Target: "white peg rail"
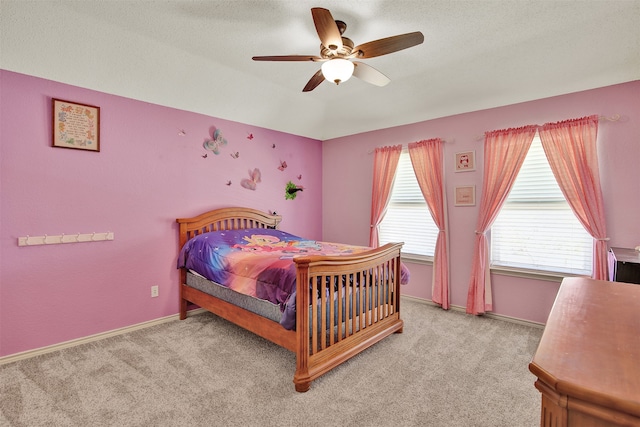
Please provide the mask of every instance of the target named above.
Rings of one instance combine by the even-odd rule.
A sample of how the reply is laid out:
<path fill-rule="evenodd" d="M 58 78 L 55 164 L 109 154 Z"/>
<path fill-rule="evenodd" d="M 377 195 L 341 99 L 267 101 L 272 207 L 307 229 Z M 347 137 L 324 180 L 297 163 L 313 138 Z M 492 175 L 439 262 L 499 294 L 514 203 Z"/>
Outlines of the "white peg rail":
<path fill-rule="evenodd" d="M 76 243 L 93 242 L 109 240 L 114 240 L 114 232 L 103 232 L 101 233 L 68 234 L 56 235 L 33 236 L 19 237 L 18 240 L 18 246 L 27 246 L 46 245 L 57 244 Z"/>

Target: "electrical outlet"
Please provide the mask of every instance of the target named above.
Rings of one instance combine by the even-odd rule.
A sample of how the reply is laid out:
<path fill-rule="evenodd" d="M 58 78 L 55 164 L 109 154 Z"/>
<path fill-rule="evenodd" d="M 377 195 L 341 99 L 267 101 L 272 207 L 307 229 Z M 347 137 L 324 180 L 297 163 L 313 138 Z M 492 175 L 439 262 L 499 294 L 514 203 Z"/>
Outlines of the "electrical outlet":
<path fill-rule="evenodd" d="M 155 286 L 151 286 L 151 297 L 158 297 L 159 294 L 158 287 L 156 284 Z"/>

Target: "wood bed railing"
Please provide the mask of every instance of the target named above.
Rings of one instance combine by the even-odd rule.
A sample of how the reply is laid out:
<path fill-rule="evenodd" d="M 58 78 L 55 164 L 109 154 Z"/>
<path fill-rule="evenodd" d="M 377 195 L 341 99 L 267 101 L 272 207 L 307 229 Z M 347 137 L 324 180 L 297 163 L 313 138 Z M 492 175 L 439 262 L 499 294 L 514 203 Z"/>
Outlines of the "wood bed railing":
<path fill-rule="evenodd" d="M 275 214 L 270 214 L 247 208 L 232 208 L 222 208 L 207 212 L 192 218 L 180 218 L 175 221 L 179 224 L 179 237 L 180 235 L 179 247 L 182 248 L 187 241 L 199 234 L 212 231 L 245 229 L 250 228 L 276 228 L 283 218 L 279 215 Z"/>

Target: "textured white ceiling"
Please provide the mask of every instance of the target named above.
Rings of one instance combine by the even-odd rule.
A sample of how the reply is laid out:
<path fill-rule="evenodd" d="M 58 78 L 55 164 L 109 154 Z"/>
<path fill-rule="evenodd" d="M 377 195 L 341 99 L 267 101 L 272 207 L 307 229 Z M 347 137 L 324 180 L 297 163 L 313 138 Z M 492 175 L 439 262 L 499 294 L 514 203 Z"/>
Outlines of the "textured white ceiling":
<path fill-rule="evenodd" d="M 324 140 L 336 137 L 526 101 L 640 79 L 640 0 L 494 0 L 377 0 L 365 1 L 251 0 L 180 1 L 176 0 L 28 1 L 0 0 L 0 68 L 231 120 Z M 345 35 L 358 44 L 402 33 L 421 31 L 425 37 L 423 45 L 365 61 L 391 78 L 391 83 L 381 89 L 354 78 L 338 86 L 325 81 L 312 92 L 302 93 L 302 88 L 319 67 L 317 63 L 252 62 L 253 55 L 319 54 L 319 42 L 310 13 L 311 7 L 325 7 L 348 25 Z"/>

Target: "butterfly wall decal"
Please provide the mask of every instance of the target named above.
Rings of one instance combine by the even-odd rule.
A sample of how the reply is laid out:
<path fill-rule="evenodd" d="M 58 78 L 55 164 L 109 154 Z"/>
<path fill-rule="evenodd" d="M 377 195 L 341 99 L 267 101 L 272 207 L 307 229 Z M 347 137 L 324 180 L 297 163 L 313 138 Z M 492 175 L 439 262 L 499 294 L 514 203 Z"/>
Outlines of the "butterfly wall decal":
<path fill-rule="evenodd" d="M 302 179 L 302 175 L 301 174 L 297 176 L 297 179 L 300 180 Z"/>
<path fill-rule="evenodd" d="M 239 152 L 234 152 L 236 153 L 230 153 L 230 156 L 235 159 L 237 159 L 239 156 Z"/>
<path fill-rule="evenodd" d="M 205 159 L 209 156 L 208 155 L 206 152 L 203 156 L 202 154 L 202 158 L 206 158 Z"/>
<path fill-rule="evenodd" d="M 226 183 L 227 186 L 230 186 L 232 183 L 229 179 Z"/>
<path fill-rule="evenodd" d="M 252 133 L 249 133 L 247 137 L 247 139 L 252 140 L 254 137 Z"/>
<path fill-rule="evenodd" d="M 227 140 L 223 137 L 221 129 L 216 129 L 213 133 L 213 139 L 205 139 L 203 146 L 206 149 L 212 152 L 217 155 L 220 154 L 220 147 L 227 145 Z"/>
<path fill-rule="evenodd" d="M 249 170 L 249 174 L 250 178 L 246 178 L 242 179 L 240 184 L 244 188 L 251 190 L 256 190 L 256 188 L 257 184 L 261 182 L 261 173 L 259 169 L 254 167 L 253 171 Z"/>
<path fill-rule="evenodd" d="M 280 171 L 284 171 L 287 167 L 287 165 L 286 161 L 280 161 L 280 166 L 278 166 L 278 168 Z"/>

